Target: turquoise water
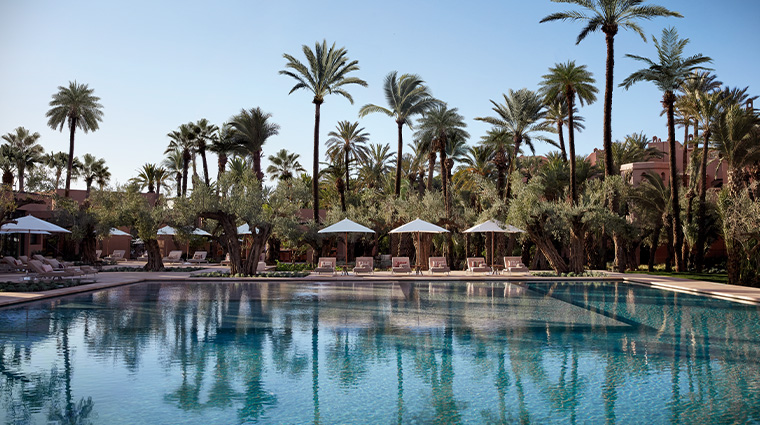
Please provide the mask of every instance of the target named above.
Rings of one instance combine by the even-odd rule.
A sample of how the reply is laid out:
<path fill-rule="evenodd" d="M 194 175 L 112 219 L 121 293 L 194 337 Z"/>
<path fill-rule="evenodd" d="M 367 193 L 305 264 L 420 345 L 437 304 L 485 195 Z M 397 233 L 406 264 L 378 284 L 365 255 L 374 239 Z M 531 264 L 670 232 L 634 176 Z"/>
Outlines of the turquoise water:
<path fill-rule="evenodd" d="M 760 421 L 760 307 L 618 283 L 520 283 L 489 282 L 363 283 L 145 283 L 0 310 L 0 422 L 10 424 L 228 424 L 245 423 L 298 424 L 397 423 L 743 423 Z"/>

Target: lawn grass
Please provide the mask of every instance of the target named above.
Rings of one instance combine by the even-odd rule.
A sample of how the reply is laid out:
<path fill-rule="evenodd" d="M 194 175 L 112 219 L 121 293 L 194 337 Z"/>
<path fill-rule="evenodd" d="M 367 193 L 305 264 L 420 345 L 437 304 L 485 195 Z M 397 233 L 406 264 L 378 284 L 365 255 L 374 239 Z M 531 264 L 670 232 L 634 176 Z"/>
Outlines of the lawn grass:
<path fill-rule="evenodd" d="M 728 278 L 726 273 L 707 273 L 685 272 L 668 272 L 660 270 L 656 270 L 651 272 L 643 270 L 636 271 L 630 271 L 629 273 L 647 274 L 660 276 L 673 277 L 705 281 L 727 284 L 728 282 Z"/>

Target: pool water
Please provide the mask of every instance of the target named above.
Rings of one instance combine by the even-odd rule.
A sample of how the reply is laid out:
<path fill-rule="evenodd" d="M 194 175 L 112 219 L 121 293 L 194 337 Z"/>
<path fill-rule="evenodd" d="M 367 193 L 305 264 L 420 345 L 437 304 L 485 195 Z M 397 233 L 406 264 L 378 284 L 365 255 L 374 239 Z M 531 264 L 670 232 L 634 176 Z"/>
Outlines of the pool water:
<path fill-rule="evenodd" d="M 143 283 L 0 310 L 0 422 L 11 424 L 212 424 L 259 423 L 284 424 L 573 423 L 741 423 L 760 422 L 760 307 L 616 282 L 564 283 L 447 282 L 385 283 L 361 281 L 330 283 Z"/>

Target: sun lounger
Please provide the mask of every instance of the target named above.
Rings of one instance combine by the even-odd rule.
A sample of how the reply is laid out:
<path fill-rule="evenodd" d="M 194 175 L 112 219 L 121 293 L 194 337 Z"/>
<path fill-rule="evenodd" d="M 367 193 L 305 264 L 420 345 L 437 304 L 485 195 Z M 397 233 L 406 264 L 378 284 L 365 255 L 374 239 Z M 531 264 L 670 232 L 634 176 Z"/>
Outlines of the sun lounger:
<path fill-rule="evenodd" d="M 491 267 L 487 266 L 484 257 L 468 257 L 467 260 L 467 273 L 487 273 L 491 272 Z"/>
<path fill-rule="evenodd" d="M 53 270 L 52 266 L 48 264 L 44 264 L 37 260 L 29 260 L 28 264 L 31 276 L 42 279 L 62 279 L 66 278 L 79 277 L 83 275 L 82 271 L 77 272 L 70 270 Z"/>
<path fill-rule="evenodd" d="M 101 260 L 102 250 L 97 250 L 95 251 L 96 257 L 96 261 L 97 261 Z"/>
<path fill-rule="evenodd" d="M 356 274 L 365 273 L 372 274 L 374 270 L 374 261 L 373 257 L 356 257 L 356 265 L 352 271 Z"/>
<path fill-rule="evenodd" d="M 504 271 L 511 273 L 516 272 L 520 272 L 524 273 L 530 270 L 521 262 L 521 257 L 517 256 L 518 257 L 504 257 L 503 262 L 504 260 Z"/>
<path fill-rule="evenodd" d="M 336 257 L 320 257 L 318 263 L 318 267 L 314 268 L 314 272 L 318 274 L 325 273 L 329 273 L 335 275 Z"/>
<path fill-rule="evenodd" d="M 429 257 L 429 270 L 431 275 L 434 273 L 445 273 L 450 274 L 450 268 L 447 264 L 446 257 Z"/>
<path fill-rule="evenodd" d="M 409 274 L 413 271 L 410 266 L 410 262 L 408 257 L 393 257 L 391 261 L 391 268 L 393 274 L 400 273 L 405 273 Z"/>
<path fill-rule="evenodd" d="M 112 254 L 111 255 L 104 258 L 104 260 L 106 260 L 113 263 L 117 263 L 121 261 L 126 261 L 126 258 L 124 258 L 125 252 L 125 250 L 114 250 Z"/>
<path fill-rule="evenodd" d="M 11 256 L 5 256 L 2 260 L 3 263 L 7 265 L 7 269 L 11 271 L 27 271 L 27 266 L 21 261 Z"/>
<path fill-rule="evenodd" d="M 23 262 L 23 264 L 27 265 L 29 260 L 27 256 L 24 255 L 20 255 L 18 258 L 19 260 Z"/>
<path fill-rule="evenodd" d="M 225 257 L 225 259 L 220 262 L 220 265 L 230 265 L 231 263 L 230 255 L 228 252 Z"/>
<path fill-rule="evenodd" d="M 208 263 L 208 260 L 206 259 L 207 253 L 207 251 L 196 251 L 191 259 L 188 259 L 188 262 L 193 263 L 199 264 L 202 263 Z"/>
<path fill-rule="evenodd" d="M 176 251 L 170 251 L 169 255 L 168 256 L 163 258 L 162 261 L 166 263 L 181 263 L 182 261 L 181 256 L 183 251 L 179 250 L 174 250 Z"/>
<path fill-rule="evenodd" d="M 267 265 L 265 261 L 259 261 L 257 264 L 257 272 L 266 272 L 275 271 L 276 269 L 276 265 L 271 266 Z"/>

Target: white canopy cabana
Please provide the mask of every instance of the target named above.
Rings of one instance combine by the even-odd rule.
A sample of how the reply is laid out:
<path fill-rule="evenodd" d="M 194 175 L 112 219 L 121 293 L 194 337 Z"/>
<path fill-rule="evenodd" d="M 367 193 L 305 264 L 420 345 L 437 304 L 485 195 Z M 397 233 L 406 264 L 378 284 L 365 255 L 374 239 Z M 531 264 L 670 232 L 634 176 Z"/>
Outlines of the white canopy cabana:
<path fill-rule="evenodd" d="M 420 233 L 445 233 L 450 232 L 446 229 L 418 218 L 413 221 L 391 230 L 389 233 L 417 233 L 416 261 L 418 269 L 420 265 L 419 260 Z"/>
<path fill-rule="evenodd" d="M 346 218 L 319 231 L 317 233 L 345 233 L 345 262 L 348 263 L 348 233 L 375 233 L 375 231 L 367 227 Z"/>

